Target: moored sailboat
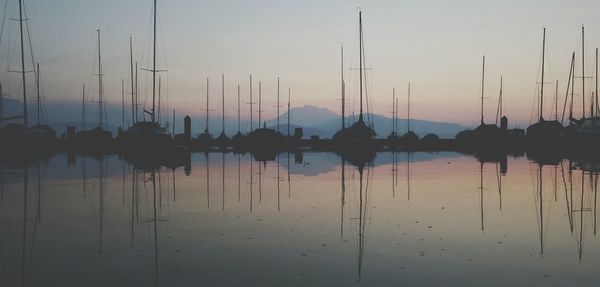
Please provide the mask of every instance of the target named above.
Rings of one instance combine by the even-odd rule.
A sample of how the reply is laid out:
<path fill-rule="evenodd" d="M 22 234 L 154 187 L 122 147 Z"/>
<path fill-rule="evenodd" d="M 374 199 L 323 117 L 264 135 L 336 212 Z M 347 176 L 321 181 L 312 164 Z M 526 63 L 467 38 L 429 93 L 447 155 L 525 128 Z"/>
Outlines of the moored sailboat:
<path fill-rule="evenodd" d="M 41 98 L 39 92 L 39 67 L 33 66 L 33 70 L 36 76 L 37 100 L 37 125 L 33 127 L 29 127 L 29 119 L 27 99 L 27 86 L 25 64 L 24 24 L 25 6 L 22 0 L 19 0 L 19 15 L 18 19 L 19 23 L 20 39 L 20 54 L 21 70 L 17 72 L 21 74 L 22 90 L 22 114 L 19 115 L 6 117 L 1 109 L 0 112 L 0 152 L 13 154 L 14 152 L 23 151 L 29 153 L 33 151 L 38 152 L 49 148 L 51 143 L 56 139 L 56 134 L 53 129 L 46 125 L 42 125 L 40 119 Z M 22 123 L 11 123 L 5 124 L 3 123 L 21 119 Z M 29 45 L 31 49 L 31 41 Z M 1 93 L 1 85 L 0 87 L 0 95 Z M 34 61 L 32 56 L 32 62 Z"/>
<path fill-rule="evenodd" d="M 341 127 L 343 128 L 334 134 L 333 141 L 338 147 L 346 149 L 361 149 L 367 147 L 371 147 L 373 144 L 373 140 L 376 135 L 374 130 L 364 121 L 363 112 L 363 93 L 365 89 L 364 84 L 366 79 L 363 75 L 364 71 L 364 45 L 363 36 L 362 15 L 362 11 L 359 11 L 359 84 L 360 106 L 360 112 L 358 121 L 357 121 L 348 127 Z"/>
<path fill-rule="evenodd" d="M 546 29 L 544 26 L 543 33 L 542 58 L 539 103 L 539 121 L 531 125 L 527 128 L 527 136 L 529 140 L 529 145 L 539 148 L 543 146 L 548 147 L 548 145 L 557 145 L 560 137 L 561 137 L 564 128 L 558 120 L 545 120 L 543 116 L 544 85 L 545 61 L 545 55 Z"/>
<path fill-rule="evenodd" d="M 124 147 L 126 151 L 137 151 L 141 148 L 154 149 L 161 148 L 170 143 L 171 137 L 167 128 L 161 125 L 156 116 L 156 75 L 159 70 L 157 70 L 157 1 L 153 0 L 153 36 L 152 69 L 148 71 L 152 72 L 152 106 L 150 110 L 144 110 L 144 112 L 150 116 L 150 122 L 145 119 L 139 123 L 139 121 L 132 125 L 124 134 Z"/>

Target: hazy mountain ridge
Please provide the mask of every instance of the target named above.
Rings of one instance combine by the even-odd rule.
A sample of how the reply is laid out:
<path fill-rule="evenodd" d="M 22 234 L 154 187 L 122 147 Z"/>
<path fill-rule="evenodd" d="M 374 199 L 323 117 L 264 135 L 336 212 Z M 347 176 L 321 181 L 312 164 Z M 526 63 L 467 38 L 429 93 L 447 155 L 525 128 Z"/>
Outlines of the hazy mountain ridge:
<path fill-rule="evenodd" d="M 302 127 L 305 138 L 315 135 L 325 138 L 331 138 L 341 127 L 341 117 L 329 109 L 308 105 L 296 107 L 290 109 L 290 133 L 293 134 L 295 128 Z M 65 132 L 67 126 L 75 126 L 78 130 L 81 125 L 81 104 L 73 102 L 52 102 L 46 104 L 47 118 L 53 128 L 60 134 Z M 421 137 L 429 133 L 433 133 L 443 138 L 453 138 L 459 131 L 469 128 L 460 124 L 422 120 L 411 120 L 411 129 Z M 365 120 L 370 117 L 374 122 L 376 134 L 380 137 L 386 137 L 391 133 L 392 122 L 391 118 L 376 114 L 365 114 Z M 108 105 L 106 109 L 107 117 L 107 129 L 115 134 L 121 123 L 121 108 Z M 22 107 L 20 101 L 10 98 L 4 98 L 4 110 L 6 116 L 21 114 Z M 98 123 L 97 107 L 95 103 L 87 103 L 86 128 L 96 127 Z M 209 118 L 209 130 L 214 136 L 218 136 L 222 130 L 222 120 L 214 111 Z M 192 118 L 192 135 L 195 136 L 203 132 L 206 126 L 206 118 L 201 116 Z M 237 117 L 225 117 L 225 133 L 230 136 L 238 131 Z M 285 134 L 287 133 L 287 110 L 279 117 L 280 131 Z M 175 133 L 183 133 L 183 115 L 176 115 Z M 398 119 L 398 131 L 401 135 L 406 132 L 406 119 Z M 250 128 L 250 121 L 243 118 L 240 122 L 242 132 L 248 132 Z M 266 126 L 276 128 L 277 118 L 266 120 Z M 34 105 L 30 104 L 30 121 L 36 120 Z M 349 116 L 345 118 L 347 126 L 356 121 L 358 117 Z M 125 120 L 125 126 L 130 125 L 131 115 L 126 111 Z M 256 117 L 252 126 L 256 128 L 259 124 Z M 171 117 L 167 117 L 166 122 L 172 121 Z"/>

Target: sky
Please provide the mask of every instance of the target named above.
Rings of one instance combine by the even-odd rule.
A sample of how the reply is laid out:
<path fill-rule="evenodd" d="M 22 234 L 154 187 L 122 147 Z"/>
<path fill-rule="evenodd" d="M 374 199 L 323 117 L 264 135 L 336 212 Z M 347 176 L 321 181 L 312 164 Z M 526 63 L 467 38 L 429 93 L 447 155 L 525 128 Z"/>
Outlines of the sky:
<path fill-rule="evenodd" d="M 277 77 L 281 80 L 281 105 L 287 104 L 287 90 L 291 90 L 292 106 L 314 105 L 341 112 L 340 72 L 340 46 L 344 45 L 345 76 L 347 84 L 348 114 L 358 111 L 358 71 L 354 68 L 358 67 L 358 6 L 363 13 L 370 104 L 374 113 L 390 115 L 394 87 L 400 103 L 400 117 L 406 117 L 407 85 L 411 83 L 411 116 L 421 119 L 477 125 L 480 118 L 482 55 L 486 56 L 484 113 L 486 122 L 495 122 L 500 80 L 503 75 L 504 111 L 512 125 L 524 126 L 531 122 L 538 88 L 542 47 L 542 28 L 546 27 L 545 119 L 553 113 L 555 81 L 559 81 L 560 111 L 565 92 L 572 52 L 576 52 L 576 76 L 581 77 L 581 25 L 586 28 L 585 59 L 585 77 L 594 76 L 594 53 L 600 42 L 596 35 L 600 35 L 600 1 L 522 0 L 491 1 L 473 0 L 439 1 L 434 0 L 374 1 L 339 0 L 320 1 L 308 0 L 232 0 L 210 1 L 184 0 L 158 0 L 159 24 L 158 69 L 167 70 L 161 74 L 163 95 L 168 94 L 168 109 L 198 117 L 206 107 L 206 77 L 210 78 L 210 109 L 220 114 L 221 74 L 225 74 L 226 116 L 234 118 L 237 108 L 237 83 L 241 85 L 242 117 L 248 117 L 249 75 L 254 77 L 254 97 L 258 96 L 258 81 L 262 82 L 263 109 L 266 117 L 275 117 Z M 47 101 L 81 101 L 81 84 L 86 82 L 88 102 L 97 97 L 96 77 L 97 29 L 101 29 L 105 97 L 112 106 L 121 104 L 121 79 L 125 84 L 125 92 L 129 94 L 129 37 L 133 37 L 134 57 L 141 68 L 150 68 L 152 0 L 26 0 L 35 61 L 40 63 L 43 98 Z M 3 35 L 0 41 L 0 77 L 5 93 L 20 95 L 19 75 L 7 71 L 19 69 L 18 21 L 5 21 Z M 148 103 L 150 73 L 139 71 L 141 102 Z M 9 0 L 6 18 L 19 17 L 17 0 Z M 578 78 L 575 86 L 577 115 L 580 106 L 582 80 Z M 586 78 L 586 93 L 589 98 L 594 89 L 595 78 Z M 34 93 L 33 75 L 28 73 L 28 93 Z M 1 10 L 7 1 L 0 1 Z"/>

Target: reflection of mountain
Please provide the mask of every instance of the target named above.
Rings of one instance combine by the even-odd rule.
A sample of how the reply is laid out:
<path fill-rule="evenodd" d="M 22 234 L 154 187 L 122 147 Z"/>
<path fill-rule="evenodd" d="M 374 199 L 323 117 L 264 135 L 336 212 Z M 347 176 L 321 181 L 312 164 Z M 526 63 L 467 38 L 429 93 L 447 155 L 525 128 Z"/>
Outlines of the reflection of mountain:
<path fill-rule="evenodd" d="M 293 164 L 291 167 L 291 173 L 307 176 L 315 176 L 335 170 L 340 164 L 340 157 L 334 153 L 325 153 L 309 152 L 303 154 L 304 160 L 304 164 Z M 462 156 L 459 153 L 451 152 L 427 153 L 429 152 L 412 152 L 410 159 L 411 163 L 428 161 L 445 158 L 454 158 Z M 377 153 L 374 162 L 374 166 L 386 165 L 394 163 L 394 153 L 388 152 L 383 153 Z M 407 162 L 407 157 L 403 156 L 399 156 L 396 160 L 396 163 Z"/>
<path fill-rule="evenodd" d="M 307 176 L 315 176 L 335 170 L 340 164 L 340 156 L 334 153 L 318 152 L 308 152 L 303 153 L 304 163 L 294 163 L 294 154 L 290 155 L 291 159 L 290 170 L 291 174 Z M 425 152 L 412 152 L 410 159 L 411 162 L 422 162 L 445 158 L 454 158 L 462 156 L 458 153 L 450 152 L 431 153 Z M 60 170 L 67 161 L 67 154 L 59 154 L 54 157 L 64 158 L 60 160 L 48 160 L 49 170 L 53 179 L 73 179 L 72 173 L 67 173 L 51 172 Z M 387 153 L 377 153 L 374 162 L 375 166 L 392 164 L 394 162 L 393 153 L 385 152 Z M 117 155 L 105 157 L 105 164 L 109 166 L 120 166 L 120 162 Z M 192 162 L 205 162 L 205 157 L 204 153 L 194 153 L 192 156 Z M 233 165 L 237 164 L 237 157 L 227 156 L 225 158 L 226 165 Z M 106 176 L 108 177 L 120 175 L 118 169 L 108 168 Z M 397 156 L 396 163 L 406 162 L 407 157 L 403 156 Z M 281 168 L 287 169 L 287 161 L 280 161 Z M 242 155 L 242 160 L 246 160 L 250 158 L 250 154 Z M 75 161 L 81 161 L 83 157 L 77 157 Z M 267 163 L 267 165 L 276 164 L 276 162 L 271 163 Z M 285 157 L 287 155 L 281 154 Z"/>

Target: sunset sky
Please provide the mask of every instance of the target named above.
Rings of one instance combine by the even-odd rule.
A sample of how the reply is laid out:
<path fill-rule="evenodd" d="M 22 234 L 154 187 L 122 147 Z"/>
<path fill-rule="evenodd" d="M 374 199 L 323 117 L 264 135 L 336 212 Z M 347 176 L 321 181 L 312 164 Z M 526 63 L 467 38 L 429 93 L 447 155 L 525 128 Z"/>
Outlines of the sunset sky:
<path fill-rule="evenodd" d="M 358 6 L 363 10 L 367 63 L 371 98 L 374 113 L 389 115 L 393 87 L 400 97 L 401 117 L 405 117 L 406 85 L 412 83 L 414 117 L 423 119 L 471 124 L 478 123 L 481 85 L 481 57 L 486 54 L 486 121 L 494 122 L 500 77 L 504 77 L 504 110 L 512 123 L 529 124 L 534 107 L 542 47 L 542 27 L 547 27 L 546 76 L 546 118 L 550 117 L 554 94 L 554 82 L 558 79 L 561 102 L 564 96 L 572 51 L 576 52 L 576 76 L 581 77 L 581 24 L 586 28 L 586 76 L 594 76 L 594 49 L 600 45 L 600 2 L 596 0 L 563 1 L 521 0 L 490 1 L 472 0 L 442 1 L 362 1 L 336 0 L 320 1 L 260 0 L 250 1 L 238 0 L 206 1 L 184 0 L 159 1 L 159 69 L 168 69 L 162 74 L 165 94 L 168 90 L 170 107 L 181 113 L 199 114 L 205 106 L 206 76 L 211 78 L 211 109 L 220 110 L 220 74 L 225 73 L 228 114 L 233 116 L 237 107 L 236 86 L 241 83 L 242 103 L 248 102 L 248 77 L 251 73 L 255 79 L 254 94 L 258 95 L 258 80 L 263 82 L 263 108 L 268 116 L 275 116 L 276 78 L 281 77 L 282 102 L 287 101 L 287 88 L 292 89 L 292 106 L 311 104 L 340 112 L 340 44 L 344 45 L 348 97 L 355 100 L 348 107 L 348 113 L 358 112 L 358 71 L 349 69 L 358 65 Z M 135 58 L 142 68 L 150 68 L 151 21 L 152 1 L 148 0 L 26 0 L 35 57 L 41 66 L 44 98 L 48 101 L 81 101 L 81 84 L 92 85 L 88 95 L 90 100 L 98 95 L 94 70 L 98 28 L 102 30 L 102 53 L 105 78 L 105 95 L 111 104 L 120 105 L 122 78 L 129 93 L 129 35 L 133 37 Z M 1 79 L 5 92 L 14 96 L 21 93 L 18 74 L 6 72 L 19 69 L 18 22 L 6 20 L 0 46 Z M 143 103 L 149 89 L 147 72 L 140 72 L 140 98 Z M 18 18 L 17 0 L 9 0 L 6 18 Z M 595 81 L 591 78 L 586 81 L 586 94 L 590 97 Z M 580 108 L 581 79 L 577 79 L 575 89 Z M 29 74 L 28 79 L 33 93 L 33 75 Z M 245 104 L 243 116 L 249 115 Z M 0 1 L 1 9 L 6 1 Z"/>

